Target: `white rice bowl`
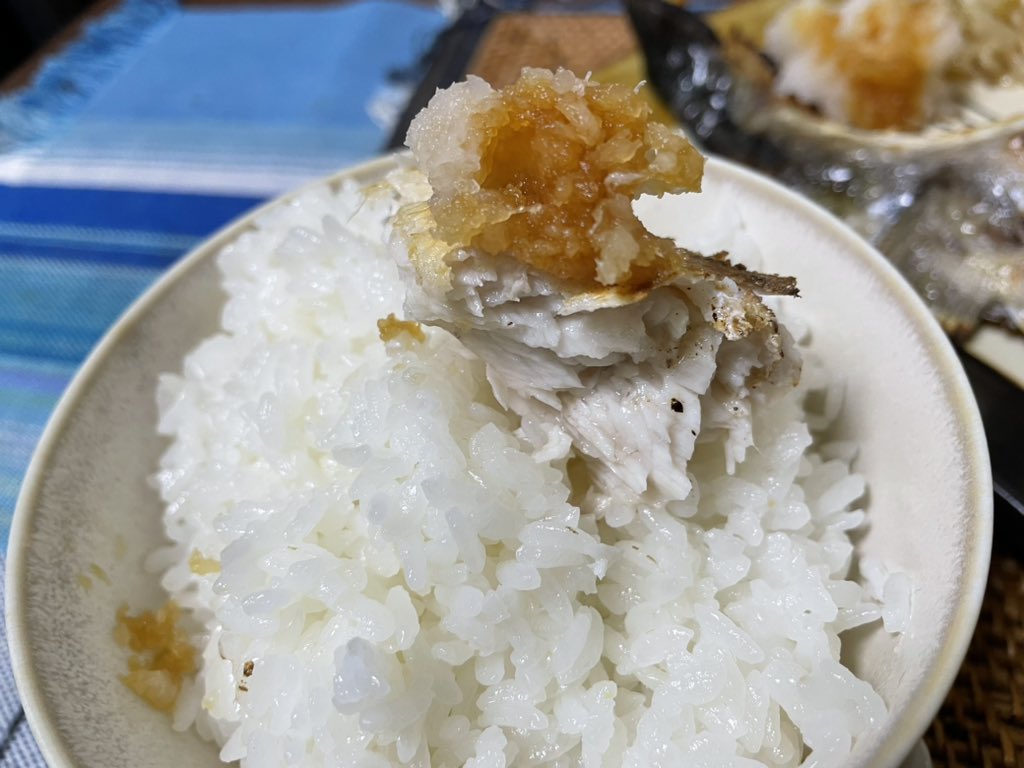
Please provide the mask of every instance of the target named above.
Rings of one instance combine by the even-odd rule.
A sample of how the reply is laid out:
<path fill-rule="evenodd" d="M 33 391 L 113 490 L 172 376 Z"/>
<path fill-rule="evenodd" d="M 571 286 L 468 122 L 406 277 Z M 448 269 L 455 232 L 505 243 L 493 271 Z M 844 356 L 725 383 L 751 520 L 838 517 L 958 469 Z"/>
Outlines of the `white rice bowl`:
<path fill-rule="evenodd" d="M 429 331 L 426 344 L 384 348 L 375 321 L 401 301 L 388 281 L 358 283 L 356 271 L 384 275 L 376 233 L 384 210 L 364 207 L 348 219 L 355 201 L 344 179 L 378 180 L 394 160 L 344 172 L 327 186 L 276 202 L 225 230 L 184 261 L 133 307 L 91 355 L 49 424 L 19 497 L 8 549 L 6 609 L 14 673 L 30 725 L 51 768 L 216 766 L 220 749 L 256 765 L 353 750 L 368 765 L 391 764 L 418 734 L 481 765 L 495 765 L 544 733 L 557 732 L 572 752 L 635 755 L 669 733 L 654 757 L 669 764 L 685 744 L 729 761 L 729 749 L 774 743 L 782 745 L 799 721 L 805 739 L 818 738 L 812 758 L 845 748 L 843 734 L 876 717 L 854 743 L 845 767 L 897 766 L 934 716 L 963 658 L 981 605 L 991 534 L 991 488 L 980 421 L 965 376 L 935 322 L 891 267 L 839 223 L 770 182 L 721 161 L 709 162 L 705 188 L 738 208 L 769 269 L 797 274 L 803 294 L 785 322 L 814 329 L 809 343 L 826 365 L 805 367 L 805 390 L 847 383 L 837 419 L 800 460 L 780 449 L 788 432 L 795 452 L 837 407 L 838 399 L 813 395 L 806 415 L 794 403 L 760 418 L 767 442 L 731 478 L 699 479 L 700 510 L 656 532 L 639 515 L 603 546 L 627 550 L 599 575 L 602 554 L 585 519 L 576 534 L 530 540 L 526 532 L 541 505 L 573 521 L 560 470 L 524 458 L 472 360 L 451 340 Z M 118 606 L 156 607 L 166 595 L 168 590 L 197 613 L 194 627 L 210 658 L 194 689 L 182 691 L 174 721 L 146 706 L 118 681 L 127 659 L 110 634 Z M 373 500 L 415 472 L 453 485 L 449 497 L 425 481 L 406 521 L 383 503 L 376 519 L 396 523 L 379 536 L 366 516 L 344 536 L 332 519 L 350 519 L 353 498 Z M 217 330 L 222 299 L 212 260 L 223 246 L 229 301 L 221 318 L 231 337 L 202 343 L 176 380 L 163 381 L 161 426 L 178 442 L 157 438 L 154 393 L 159 373 L 178 369 L 186 351 Z M 795 579 L 813 595 L 808 612 L 776 603 L 774 621 L 752 622 L 743 595 L 794 595 L 782 586 Z M 494 600 L 541 596 L 521 631 L 484 632 Z M 710 673 L 646 700 L 642 676 L 674 651 L 673 669 Z M 859 558 L 859 588 L 826 571 L 850 556 L 846 528 L 864 504 L 868 517 L 852 533 Z M 677 201 L 644 202 L 642 215 L 666 233 L 683 234 Z M 397 371 L 426 377 L 416 390 L 422 409 L 352 409 L 357 402 L 383 406 L 411 382 Z M 220 561 L 228 592 L 183 565 L 193 547 Z M 159 502 L 144 481 L 160 460 L 173 546 L 167 549 Z M 868 687 L 835 663 L 834 633 L 853 620 L 858 604 L 872 623 L 843 636 L 842 660 Z M 483 493 L 448 466 L 473 467 L 507 494 Z M 642 591 L 632 611 L 598 608 L 631 583 Z M 492 644 L 501 663 L 458 662 L 470 645 Z M 408 574 L 394 541 L 418 542 L 421 560 Z M 474 538 L 456 541 L 452 531 L 475 527 L 496 540 L 472 554 Z M 550 659 L 504 650 L 529 640 L 556 648 Z M 621 543 L 629 537 L 662 558 L 656 571 Z M 355 229 L 370 239 L 337 259 L 338 238 Z M 787 468 L 769 495 L 760 486 L 768 460 Z M 335 700 L 373 715 L 394 705 L 381 721 L 360 725 Z M 743 516 L 777 494 L 803 502 Z M 336 685 L 339 668 L 358 674 L 361 661 L 366 685 Z M 792 635 L 774 655 L 759 646 L 773 632 Z M 249 262 L 269 265 L 272 279 L 258 290 Z M 431 431 L 445 407 L 457 409 L 457 426 Z M 404 432 L 386 444 L 375 429 L 394 420 Z M 590 636 L 598 616 L 604 627 L 599 665 Z M 408 464 L 411 448 L 438 447 L 427 462 Z M 681 639 L 656 636 L 670 622 L 691 628 Z M 848 696 L 817 687 L 832 672 Z M 413 587 L 417 571 L 434 581 L 429 596 Z M 254 662 L 247 693 L 237 689 L 247 659 Z M 778 707 L 747 700 L 770 688 Z M 464 697 L 440 718 L 437 701 Z M 538 662 L 520 682 L 515 675 L 529 657 Z M 331 620 L 354 602 L 353 622 Z M 568 601 L 597 582 L 610 588 Z M 534 731 L 503 724 L 524 716 Z M 369 748 L 345 739 L 362 729 Z M 610 729 L 606 693 L 616 688 Z M 397 646 L 412 642 L 396 669 Z M 195 457 L 179 445 L 195 439 Z M 713 466 L 705 455 L 693 472 Z M 486 463 L 500 453 L 501 471 Z M 666 610 L 686 601 L 690 612 Z"/>
<path fill-rule="evenodd" d="M 336 191 L 317 187 L 267 214 L 218 256 L 226 293 L 222 331 L 187 356 L 181 375 L 164 375 L 159 386 L 160 432 L 172 439 L 155 478 L 166 506 L 164 522 L 173 544 L 150 559 L 170 597 L 193 613 L 203 668 L 179 697 L 174 727 L 194 727 L 221 746 L 220 757 L 252 768 L 291 765 L 398 766 L 668 766 L 841 765 L 858 735 L 887 717 L 882 697 L 840 663 L 840 632 L 876 620 L 895 633 L 907 626 L 911 586 L 906 576 L 870 560 L 856 581 L 850 532 L 863 525 L 865 480 L 849 468 L 858 446 L 813 439 L 841 409 L 841 387 L 808 355 L 800 387 L 783 400 L 752 408 L 755 447 L 730 475 L 721 441 L 701 442 L 688 470 L 695 487 L 683 510 L 607 515 L 599 521 L 574 506 L 565 463 L 536 460 L 515 436 L 516 420 L 496 403 L 483 364 L 447 331 L 426 327 L 422 344 L 405 335 L 383 343 L 376 322 L 393 312 L 401 318 L 404 290 L 386 240 L 386 221 L 396 202 L 378 189 L 367 198 L 350 182 Z M 727 200 L 706 195 L 689 245 L 758 266 L 758 250 Z M 189 563 L 196 555 L 220 562 L 220 572 L 194 573 Z"/>

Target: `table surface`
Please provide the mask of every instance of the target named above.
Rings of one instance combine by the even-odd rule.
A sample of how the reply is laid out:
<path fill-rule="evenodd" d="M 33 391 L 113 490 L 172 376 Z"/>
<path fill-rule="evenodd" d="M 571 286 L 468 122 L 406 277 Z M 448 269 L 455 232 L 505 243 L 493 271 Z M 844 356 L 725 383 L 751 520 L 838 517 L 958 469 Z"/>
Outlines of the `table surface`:
<path fill-rule="evenodd" d="M 90 348 L 129 303 L 193 245 L 246 209 L 307 179 L 379 153 L 389 141 L 409 96 L 429 70 L 423 58 L 449 20 L 438 9 L 417 3 L 383 0 L 306 5 L 193 3 L 182 8 L 170 0 L 109 0 L 3 85 L 0 95 L 0 540 L 5 544 L 16 493 L 31 451 L 57 398 Z M 1020 516 L 1003 509 L 996 518 L 997 546 L 982 618 L 962 671 L 926 738 L 936 766 L 1024 766 L 1024 569 L 1020 560 L 1024 531 Z M 504 83 L 526 64 L 625 77 L 636 45 L 625 19 L 617 14 L 547 15 L 502 14 L 456 43 L 462 50 L 446 59 L 448 66 Z M 5 661 L 0 670 L 0 766 L 41 766 Z"/>

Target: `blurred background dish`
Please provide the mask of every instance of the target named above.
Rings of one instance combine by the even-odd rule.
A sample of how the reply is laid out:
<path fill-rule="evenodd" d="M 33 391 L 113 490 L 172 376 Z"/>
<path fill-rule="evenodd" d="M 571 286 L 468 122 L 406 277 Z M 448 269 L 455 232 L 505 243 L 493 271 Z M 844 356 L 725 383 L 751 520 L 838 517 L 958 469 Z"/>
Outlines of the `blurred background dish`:
<path fill-rule="evenodd" d="M 876 245 L 897 265 L 952 335 L 966 340 L 982 322 L 997 323 L 1017 333 L 1024 331 L 1024 143 L 1024 8 L 1018 3 L 952 3 L 835 3 L 750 0 L 707 14 L 659 0 L 630 0 L 629 8 L 654 88 L 686 129 L 709 150 L 765 171 L 835 212 Z M 803 41 L 795 31 L 816 25 L 833 31 Z M 943 30 L 928 27 L 931 12 L 945 14 Z M 846 27 L 856 27 L 845 42 L 839 33 Z M 992 27 L 1004 34 L 1002 41 L 991 34 Z"/>

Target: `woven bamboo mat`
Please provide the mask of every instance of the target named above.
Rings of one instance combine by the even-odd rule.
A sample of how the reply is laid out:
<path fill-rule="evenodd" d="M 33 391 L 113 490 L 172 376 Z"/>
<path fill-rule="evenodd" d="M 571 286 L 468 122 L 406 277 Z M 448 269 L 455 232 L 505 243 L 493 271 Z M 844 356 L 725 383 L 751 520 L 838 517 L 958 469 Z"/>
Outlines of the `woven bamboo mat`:
<path fill-rule="evenodd" d="M 996 555 L 993 560 L 981 616 L 966 659 L 950 692 L 925 738 L 936 768 L 1024 768 L 1024 567 L 1013 557 Z"/>
<path fill-rule="evenodd" d="M 981 618 L 966 659 L 954 685 L 925 738 L 936 768 L 1024 768 L 1024 568 L 1013 556 L 995 556 L 993 563 Z M 552 68 L 564 67 L 582 76 L 591 71 L 601 79 L 622 81 L 644 76 L 637 62 L 635 39 L 625 17 L 600 15 L 548 16 L 511 14 L 500 17 L 489 26 L 467 69 L 499 87 L 513 81 L 524 65 Z"/>

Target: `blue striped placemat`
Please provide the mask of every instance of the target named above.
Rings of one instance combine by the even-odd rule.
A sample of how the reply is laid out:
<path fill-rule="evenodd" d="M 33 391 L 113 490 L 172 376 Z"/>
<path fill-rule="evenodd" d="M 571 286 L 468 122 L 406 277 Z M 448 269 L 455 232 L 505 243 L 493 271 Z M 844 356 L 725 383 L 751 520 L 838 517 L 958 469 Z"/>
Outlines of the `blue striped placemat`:
<path fill-rule="evenodd" d="M 184 253 L 217 228 L 257 204 L 261 198 L 98 189 L 65 189 L 34 186 L 0 186 L 0 446 L 0 535 L 6 540 L 20 481 L 45 422 L 71 376 L 96 342 L 131 302 Z"/>
<path fill-rule="evenodd" d="M 0 561 L 2 565 L 18 490 L 36 443 L 57 400 L 87 354 L 130 303 L 194 245 L 259 202 L 315 177 L 379 153 L 416 78 L 421 59 L 447 20 L 437 8 L 394 0 L 357 0 L 328 6 L 179 7 L 173 0 L 124 0 L 111 12 L 85 28 L 78 41 L 44 64 L 31 87 L 0 98 Z M 0 652 L 0 766 L 41 768 L 44 764 L 25 721 L 11 673 L 5 631 Z"/>

